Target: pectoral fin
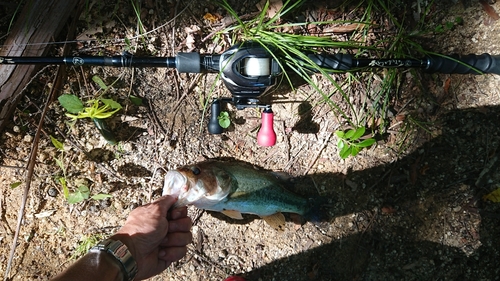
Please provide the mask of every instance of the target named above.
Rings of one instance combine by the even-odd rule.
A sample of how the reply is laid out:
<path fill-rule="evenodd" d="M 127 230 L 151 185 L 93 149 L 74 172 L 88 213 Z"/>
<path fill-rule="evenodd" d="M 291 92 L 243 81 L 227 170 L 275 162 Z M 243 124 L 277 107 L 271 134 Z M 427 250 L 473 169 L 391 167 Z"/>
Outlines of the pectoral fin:
<path fill-rule="evenodd" d="M 223 210 L 222 213 L 227 216 L 233 219 L 235 219 L 239 220 L 243 219 L 243 218 L 240 212 L 235 210 Z"/>
<path fill-rule="evenodd" d="M 282 231 L 281 232 L 285 230 L 285 218 L 283 214 L 279 212 L 278 213 L 271 215 L 262 217 L 269 225 L 278 231 Z"/>

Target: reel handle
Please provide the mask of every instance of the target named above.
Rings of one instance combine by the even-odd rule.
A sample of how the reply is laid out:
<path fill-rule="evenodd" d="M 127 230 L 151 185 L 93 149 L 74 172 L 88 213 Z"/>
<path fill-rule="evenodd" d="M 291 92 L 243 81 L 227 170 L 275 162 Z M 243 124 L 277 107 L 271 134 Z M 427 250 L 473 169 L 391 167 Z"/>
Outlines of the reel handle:
<path fill-rule="evenodd" d="M 218 116 L 220 115 L 221 109 L 221 105 L 219 100 L 215 98 L 212 102 L 210 110 L 210 119 L 208 125 L 208 132 L 211 134 L 220 134 L 223 132 L 223 128 L 221 127 L 219 123 Z"/>
<path fill-rule="evenodd" d="M 272 108 L 268 107 L 262 113 L 261 119 L 262 119 L 261 127 L 257 135 L 257 144 L 264 147 L 273 146 L 276 144 L 276 133 L 275 133 L 273 124 L 274 122 L 274 114 L 271 109 Z"/>

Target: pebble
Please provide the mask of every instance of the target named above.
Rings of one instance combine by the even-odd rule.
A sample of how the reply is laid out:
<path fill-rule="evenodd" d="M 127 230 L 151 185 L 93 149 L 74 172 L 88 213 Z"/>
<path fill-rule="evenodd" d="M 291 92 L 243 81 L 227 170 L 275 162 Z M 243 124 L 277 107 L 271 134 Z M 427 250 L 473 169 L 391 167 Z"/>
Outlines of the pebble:
<path fill-rule="evenodd" d="M 23 140 L 24 142 L 29 143 L 33 142 L 33 136 L 32 136 L 28 134 L 24 136 Z"/>
<path fill-rule="evenodd" d="M 51 187 L 47 190 L 47 194 L 51 197 L 56 197 L 58 194 L 59 193 L 57 189 L 53 187 Z"/>

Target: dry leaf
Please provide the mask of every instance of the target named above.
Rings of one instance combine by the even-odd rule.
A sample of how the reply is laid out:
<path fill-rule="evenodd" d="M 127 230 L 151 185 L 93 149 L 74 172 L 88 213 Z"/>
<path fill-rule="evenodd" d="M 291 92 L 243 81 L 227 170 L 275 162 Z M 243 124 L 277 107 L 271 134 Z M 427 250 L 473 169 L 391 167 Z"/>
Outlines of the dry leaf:
<path fill-rule="evenodd" d="M 267 12 L 267 16 L 270 18 L 272 18 L 282 9 L 283 5 L 283 4 L 282 0 L 262 0 L 255 6 L 261 11 L 262 11 L 268 1 L 269 1 L 269 4 Z"/>
<path fill-rule="evenodd" d="M 449 95 L 449 91 L 451 84 L 451 78 L 448 77 L 445 82 L 444 87 L 444 95 L 448 96 Z"/>
<path fill-rule="evenodd" d="M 483 195 L 483 200 L 489 200 L 493 202 L 498 203 L 500 202 L 500 188 L 498 188 L 490 193 L 484 196 Z"/>
<path fill-rule="evenodd" d="M 203 18 L 203 19 L 207 20 L 211 23 L 214 23 L 219 21 L 221 17 L 222 16 L 220 16 L 216 14 L 206 13 Z"/>
<path fill-rule="evenodd" d="M 49 210 L 47 211 L 46 211 L 35 214 L 33 215 L 37 218 L 43 218 L 51 216 L 55 211 L 56 210 Z"/>
<path fill-rule="evenodd" d="M 189 27 L 185 27 L 185 31 L 187 35 L 185 41 L 185 45 L 187 46 L 188 50 L 189 51 L 193 50 L 196 48 L 195 43 L 195 39 L 194 34 L 199 33 L 201 29 L 196 25 L 192 25 Z"/>

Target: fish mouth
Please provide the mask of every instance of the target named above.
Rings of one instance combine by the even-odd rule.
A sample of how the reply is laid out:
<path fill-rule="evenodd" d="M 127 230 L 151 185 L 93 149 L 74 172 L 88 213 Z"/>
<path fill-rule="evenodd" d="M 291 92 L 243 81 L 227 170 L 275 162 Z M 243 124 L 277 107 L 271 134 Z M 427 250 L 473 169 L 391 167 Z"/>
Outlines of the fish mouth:
<path fill-rule="evenodd" d="M 187 178 L 181 173 L 177 171 L 173 170 L 174 171 L 168 171 L 166 175 L 165 176 L 164 185 L 162 195 L 170 195 L 178 197 L 187 183 Z"/>

